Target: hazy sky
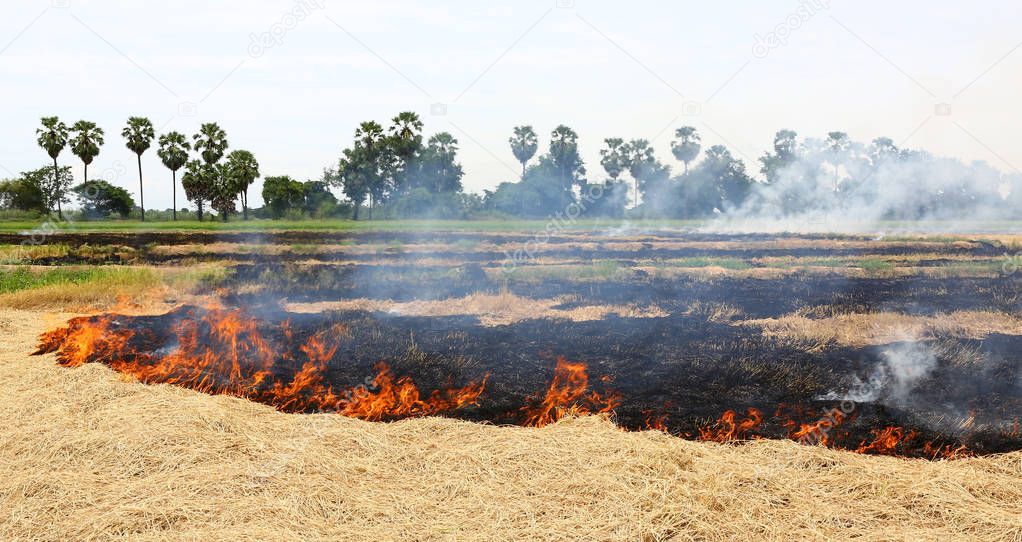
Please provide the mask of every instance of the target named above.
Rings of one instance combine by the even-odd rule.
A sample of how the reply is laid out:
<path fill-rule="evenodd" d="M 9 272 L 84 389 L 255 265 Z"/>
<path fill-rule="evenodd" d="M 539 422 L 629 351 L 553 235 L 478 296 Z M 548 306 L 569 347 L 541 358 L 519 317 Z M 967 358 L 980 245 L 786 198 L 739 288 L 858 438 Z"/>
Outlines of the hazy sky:
<path fill-rule="evenodd" d="M 513 125 L 533 124 L 545 149 L 550 130 L 562 122 L 576 129 L 591 178 L 602 178 L 598 152 L 605 137 L 651 138 L 664 161 L 675 163 L 668 150 L 674 129 L 687 123 L 701 130 L 705 146 L 723 143 L 753 171 L 777 128 L 790 128 L 815 137 L 839 129 L 862 141 L 885 135 L 902 145 L 969 160 L 984 160 L 1007 172 L 1022 166 L 1022 148 L 1016 132 L 1022 123 L 1022 9 L 1009 1 L 771 1 L 721 2 L 562 0 L 376 2 L 328 0 L 176 1 L 4 0 L 0 22 L 0 95 L 4 110 L 0 139 L 0 178 L 46 164 L 49 158 L 34 142 L 39 116 L 58 115 L 68 124 L 88 118 L 107 130 L 107 143 L 89 171 L 136 192 L 135 160 L 119 134 L 128 115 L 150 116 L 159 132 L 178 130 L 192 135 L 203 121 L 218 121 L 234 147 L 254 152 L 264 174 L 314 178 L 335 161 L 360 121 L 373 119 L 385 124 L 400 110 L 414 110 L 424 118 L 426 134 L 450 130 L 460 142 L 466 189 L 477 192 L 515 178 L 519 169 L 506 143 Z M 170 207 L 170 176 L 152 150 L 143 158 L 147 207 Z M 67 150 L 60 159 L 81 174 L 81 163 Z"/>

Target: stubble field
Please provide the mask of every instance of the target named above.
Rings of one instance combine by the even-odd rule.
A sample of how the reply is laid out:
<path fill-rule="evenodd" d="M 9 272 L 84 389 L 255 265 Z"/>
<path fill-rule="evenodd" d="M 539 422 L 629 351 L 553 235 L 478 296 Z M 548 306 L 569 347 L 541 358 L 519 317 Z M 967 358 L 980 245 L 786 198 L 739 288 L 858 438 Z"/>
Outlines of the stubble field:
<path fill-rule="evenodd" d="M 1016 269 L 1022 237 L 1009 235 L 737 235 L 697 233 L 654 227 L 572 229 L 550 236 L 532 231 L 180 231 L 56 233 L 34 246 L 15 233 L 0 234 L 2 328 L 6 333 L 0 381 L 8 423 L 0 450 L 5 539 L 187 539 L 209 534 L 253 539 L 382 538 L 435 540 L 506 539 L 694 540 L 744 538 L 981 539 L 1018 540 L 1022 535 L 1022 270 Z"/>

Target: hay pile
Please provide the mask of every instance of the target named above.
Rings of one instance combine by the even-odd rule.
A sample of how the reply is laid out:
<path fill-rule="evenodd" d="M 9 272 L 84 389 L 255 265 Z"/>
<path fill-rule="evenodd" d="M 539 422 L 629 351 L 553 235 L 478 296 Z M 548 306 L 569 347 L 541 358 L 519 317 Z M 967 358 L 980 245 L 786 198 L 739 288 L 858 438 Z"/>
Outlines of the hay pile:
<path fill-rule="evenodd" d="M 784 442 L 764 441 L 737 447 L 684 441 L 655 432 L 626 433 L 600 418 L 571 419 L 542 429 L 495 427 L 442 419 L 419 419 L 390 424 L 369 423 L 333 415 L 288 415 L 241 399 L 208 396 L 171 386 L 147 386 L 128 381 L 100 364 L 70 370 L 56 366 L 51 356 L 31 358 L 25 355 L 46 323 L 33 313 L 8 311 L 0 315 L 0 418 L 0 540 L 178 539 L 183 540 L 721 540 L 729 539 L 1022 540 L 1022 453 L 945 463 L 862 456 Z"/>

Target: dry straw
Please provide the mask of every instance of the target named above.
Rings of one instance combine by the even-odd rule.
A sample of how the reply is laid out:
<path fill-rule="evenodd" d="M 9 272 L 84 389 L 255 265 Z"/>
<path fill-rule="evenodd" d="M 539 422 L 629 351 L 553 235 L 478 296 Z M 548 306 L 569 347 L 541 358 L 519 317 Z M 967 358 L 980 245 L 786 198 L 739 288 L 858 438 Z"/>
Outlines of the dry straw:
<path fill-rule="evenodd" d="M 490 426 L 436 418 L 381 424 L 328 415 L 289 415 L 238 398 L 209 396 L 179 388 L 127 382 L 106 367 L 92 364 L 74 370 L 55 366 L 52 356 L 26 356 L 43 325 L 37 313 L 9 311 L 0 316 L 0 417 L 0 540 L 628 540 L 1022 540 L 1022 453 L 947 462 L 872 457 L 773 440 L 733 446 L 685 441 L 656 432 L 628 433 L 599 418 L 570 419 L 542 429 Z"/>

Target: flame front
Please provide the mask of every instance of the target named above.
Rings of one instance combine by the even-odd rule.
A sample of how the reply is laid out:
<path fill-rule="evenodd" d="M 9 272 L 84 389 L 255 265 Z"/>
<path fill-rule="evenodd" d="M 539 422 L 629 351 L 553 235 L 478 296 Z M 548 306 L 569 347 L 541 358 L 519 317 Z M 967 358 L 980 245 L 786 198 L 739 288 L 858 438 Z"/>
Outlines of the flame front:
<path fill-rule="evenodd" d="M 747 416 L 736 422 L 737 414 L 734 410 L 728 410 L 719 418 L 715 424 L 699 429 L 699 440 L 718 442 L 729 442 L 741 440 L 747 440 L 750 436 L 750 432 L 762 425 L 763 417 L 761 410 L 749 407 L 747 411 Z"/>
<path fill-rule="evenodd" d="M 128 347 L 135 332 L 113 326 L 116 316 L 73 319 L 67 327 L 43 334 L 37 354 L 56 352 L 59 363 L 76 367 L 86 362 L 101 362 L 144 383 L 168 383 L 212 394 L 233 395 L 268 404 L 284 411 L 333 411 L 349 416 L 372 420 L 438 414 L 476 404 L 485 387 L 486 377 L 463 386 L 436 390 L 424 397 L 409 377 L 395 377 L 386 363 L 377 363 L 371 386 L 362 385 L 346 390 L 335 390 L 326 380 L 325 371 L 343 341 L 351 336 L 344 325 L 335 325 L 312 335 L 296 349 L 270 341 L 258 328 L 258 322 L 238 309 L 228 310 L 212 306 L 201 311 L 191 310 L 171 329 L 176 345 L 171 352 L 161 355 Z M 294 340 L 294 335 L 287 321 L 280 326 L 285 342 Z M 301 353 L 300 359 L 291 358 L 293 349 Z M 300 369 L 290 371 L 286 368 L 300 365 Z"/>
<path fill-rule="evenodd" d="M 348 327 L 338 323 L 299 339 L 288 320 L 264 334 L 259 322 L 239 310 L 212 306 L 183 310 L 173 325 L 161 332 L 142 326 L 127 327 L 130 317 L 108 315 L 72 319 L 66 327 L 42 334 L 38 354 L 55 352 L 59 363 L 73 368 L 88 362 L 101 362 L 144 383 L 168 383 L 208 393 L 238 396 L 267 404 L 288 412 L 327 411 L 373 421 L 442 414 L 479 404 L 489 376 L 459 386 L 448 386 L 423 394 L 409 376 L 396 375 L 385 362 L 374 364 L 375 376 L 350 389 L 336 389 L 330 384 L 329 366 L 350 334 Z M 699 440 L 728 443 L 763 438 L 781 428 L 787 438 L 808 445 L 820 445 L 870 454 L 953 459 L 975 455 L 964 446 L 930 441 L 924 442 L 918 432 L 893 425 L 873 430 L 869 438 L 851 440 L 852 426 L 859 413 L 834 409 L 821 413 L 812 407 L 780 405 L 769 420 L 758 408 L 747 408 L 744 415 L 729 409 L 715 421 L 697 428 Z M 538 393 L 525 398 L 523 406 L 507 415 L 524 426 L 542 427 L 567 416 L 610 413 L 622 404 L 621 395 L 609 389 L 610 377 L 596 378 L 599 391 L 593 388 L 586 364 L 558 357 L 550 383 Z M 669 401 L 660 410 L 644 409 L 642 427 L 668 432 Z M 1001 430 L 1005 435 L 1019 435 L 1020 425 L 1018 420 Z M 971 414 L 962 424 L 973 424 L 975 416 Z"/>
<path fill-rule="evenodd" d="M 621 398 L 619 394 L 609 391 L 602 394 L 589 389 L 589 379 L 586 364 L 581 362 L 569 362 L 562 356 L 557 359 L 553 377 L 546 391 L 540 396 L 530 398 L 529 404 L 522 409 L 526 417 L 524 422 L 525 426 L 542 427 L 567 416 L 610 413 L 620 404 Z M 605 376 L 601 381 L 608 383 Z"/>

